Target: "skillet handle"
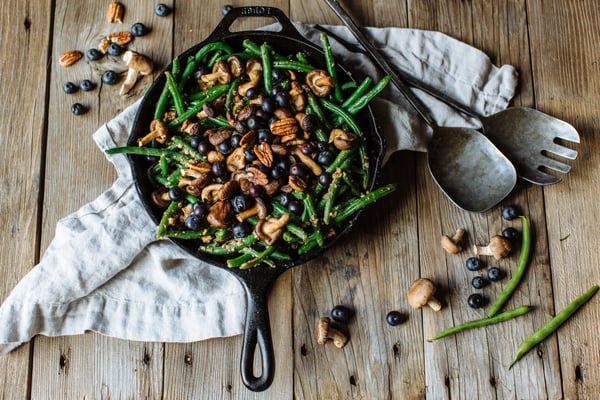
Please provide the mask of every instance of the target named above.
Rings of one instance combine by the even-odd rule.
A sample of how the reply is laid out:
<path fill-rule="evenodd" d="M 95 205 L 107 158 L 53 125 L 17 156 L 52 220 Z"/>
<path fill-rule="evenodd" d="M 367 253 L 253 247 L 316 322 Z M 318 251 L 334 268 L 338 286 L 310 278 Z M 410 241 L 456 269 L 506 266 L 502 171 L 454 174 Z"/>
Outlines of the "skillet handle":
<path fill-rule="evenodd" d="M 251 390 L 257 392 L 266 390 L 273 382 L 275 371 L 275 361 L 268 309 L 268 290 L 276 277 L 267 277 L 259 275 L 240 280 L 246 292 L 247 302 L 247 312 L 241 358 L 241 375 L 244 385 Z M 255 376 L 254 371 L 255 356 L 257 347 L 260 353 L 261 367 L 261 376 Z"/>
<path fill-rule="evenodd" d="M 244 6 L 240 7 L 232 8 L 224 17 L 209 36 L 207 41 L 216 41 L 232 33 L 229 29 L 236 19 L 247 17 L 270 17 L 276 20 L 281 26 L 281 33 L 287 36 L 304 41 L 306 40 L 298 31 L 294 26 L 291 21 L 281 9 L 275 7 L 265 6 Z"/>

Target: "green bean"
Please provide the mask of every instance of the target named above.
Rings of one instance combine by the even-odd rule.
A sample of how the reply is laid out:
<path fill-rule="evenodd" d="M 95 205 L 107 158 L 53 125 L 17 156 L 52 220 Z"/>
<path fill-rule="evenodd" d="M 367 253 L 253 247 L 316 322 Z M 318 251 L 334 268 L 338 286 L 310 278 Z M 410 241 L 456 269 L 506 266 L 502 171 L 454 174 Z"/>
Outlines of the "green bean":
<path fill-rule="evenodd" d="M 171 121 L 167 126 L 172 127 L 179 125 L 189 118 L 193 116 L 199 112 L 204 104 L 215 100 L 222 95 L 229 89 L 229 85 L 225 84 L 218 87 L 218 90 L 212 91 L 210 96 L 202 100 L 195 104 L 190 108 L 182 114 L 178 115 L 178 117 Z"/>
<path fill-rule="evenodd" d="M 365 93 L 368 88 L 372 83 L 372 78 L 367 76 L 358 87 L 341 105 L 341 107 L 346 108 L 357 100 Z"/>
<path fill-rule="evenodd" d="M 305 53 L 301 52 L 297 52 L 299 53 L 296 53 L 296 57 L 298 61 L 304 64 L 310 64 L 310 63 Z"/>
<path fill-rule="evenodd" d="M 221 117 L 207 117 L 202 120 L 203 127 L 204 126 L 227 127 L 231 127 L 230 123 L 225 119 Z"/>
<path fill-rule="evenodd" d="M 146 147 L 130 146 L 126 146 L 124 147 L 120 147 L 108 149 L 104 152 L 109 155 L 118 154 L 130 154 L 159 157 L 163 155 L 168 158 L 172 159 L 184 164 L 190 161 L 190 158 L 183 154 L 178 152 L 157 148 Z"/>
<path fill-rule="evenodd" d="M 336 64 L 326 32 L 321 32 L 320 37 L 324 52 L 327 70 L 329 74 L 333 80 L 334 84 L 334 93 L 333 98 L 339 103 L 343 102 L 342 94 L 342 90 L 339 81 L 336 68 Z"/>
<path fill-rule="evenodd" d="M 165 237 L 166 230 L 169 224 L 169 220 L 173 217 L 179 206 L 177 201 L 172 201 L 166 210 L 163 214 L 157 229 L 156 237 L 161 238 Z"/>
<path fill-rule="evenodd" d="M 256 257 L 250 260 L 245 262 L 238 267 L 241 269 L 245 269 L 252 268 L 260 264 L 266 259 L 275 251 L 276 247 L 272 245 L 273 246 L 268 246 L 265 250 Z"/>
<path fill-rule="evenodd" d="M 233 103 L 236 91 L 239 86 L 240 82 L 240 78 L 237 78 L 233 80 L 233 81 L 227 92 L 225 103 L 225 109 L 227 114 L 229 114 L 233 112 Z"/>
<path fill-rule="evenodd" d="M 277 60 L 273 62 L 273 68 L 278 68 L 298 71 L 301 72 L 310 72 L 315 69 L 312 65 L 290 60 Z"/>
<path fill-rule="evenodd" d="M 323 209 L 323 222 L 327 225 L 329 225 L 331 214 L 332 205 L 338 190 L 341 179 L 343 174 L 341 170 L 337 169 L 335 173 L 332 176 L 333 178 L 330 184 L 327 192 L 324 196 L 325 203 Z"/>
<path fill-rule="evenodd" d="M 305 85 L 303 85 L 303 89 L 307 95 L 307 103 L 310 108 L 318 118 L 320 123 L 328 130 L 332 130 L 332 126 L 326 117 L 316 97 L 309 88 Z M 329 139 L 327 138 L 325 141 Z"/>
<path fill-rule="evenodd" d="M 515 356 L 508 368 L 509 370 L 529 351 L 555 331 L 589 300 L 595 295 L 599 288 L 599 285 L 594 285 L 582 295 L 574 300 L 570 303 L 552 319 L 542 327 L 532 334 L 519 345 Z"/>
<path fill-rule="evenodd" d="M 157 102 L 155 110 L 154 119 L 162 119 L 164 115 L 164 109 L 165 111 L 167 100 L 168 102 L 170 92 L 169 91 L 168 85 L 165 85 Z M 171 74 L 175 77 L 179 75 L 180 69 L 180 65 L 179 58 L 175 57 L 172 63 Z"/>
<path fill-rule="evenodd" d="M 178 89 L 173 76 L 168 70 L 165 73 L 167 85 L 175 106 L 176 111 L 178 116 L 181 116 L 184 112 L 184 106 L 180 91 Z"/>
<path fill-rule="evenodd" d="M 347 218 L 354 214 L 355 212 L 376 201 L 382 197 L 396 190 L 396 184 L 388 184 L 378 188 L 359 198 L 350 203 L 347 208 L 341 211 L 334 217 L 334 221 L 337 225 L 342 222 Z"/>
<path fill-rule="evenodd" d="M 359 98 L 355 102 L 348 105 L 348 114 L 354 115 L 363 108 L 375 97 L 388 85 L 391 80 L 391 76 L 388 75 L 383 78 L 370 90 Z"/>
<path fill-rule="evenodd" d="M 242 43 L 242 46 L 250 53 L 254 56 L 256 57 L 260 57 L 261 53 L 261 51 L 260 46 L 259 46 L 255 43 L 249 39 L 244 39 Z"/>
<path fill-rule="evenodd" d="M 487 317 L 482 319 L 474 320 L 446 329 L 442 331 L 432 338 L 426 340 L 432 342 L 451 335 L 471 329 L 488 326 L 509 320 L 527 313 L 534 308 L 530 306 L 524 306 L 501 313 L 493 317 Z"/>
<path fill-rule="evenodd" d="M 272 67 L 270 49 L 266 42 L 260 46 L 262 63 L 263 75 L 263 81 L 266 93 L 271 93 L 272 89 Z"/>
<path fill-rule="evenodd" d="M 221 50 L 217 50 L 211 57 L 207 62 L 206 65 L 211 69 L 212 69 L 215 63 L 222 57 L 223 57 L 223 53 Z"/>
<path fill-rule="evenodd" d="M 242 240 L 238 239 L 234 239 L 227 242 L 223 244 L 211 243 L 207 245 L 200 245 L 198 250 L 201 252 L 214 255 L 226 255 L 236 253 L 242 248 L 250 246 L 258 240 L 258 237 L 253 234 L 247 236 Z"/>
<path fill-rule="evenodd" d="M 195 57 L 191 56 L 188 59 L 186 66 L 180 78 L 177 86 L 179 90 L 179 91 L 183 91 L 188 79 L 194 72 L 196 65 Z"/>
<path fill-rule="evenodd" d="M 227 44 L 223 42 L 217 41 L 219 42 L 213 42 L 208 44 L 204 46 L 196 53 L 194 57 L 196 62 L 201 62 L 206 64 L 206 57 L 210 52 L 220 50 L 227 54 L 233 53 L 233 49 Z"/>
<path fill-rule="evenodd" d="M 222 84 L 216 85 L 204 91 L 198 92 L 190 95 L 186 97 L 186 100 L 191 103 L 194 103 L 200 101 L 205 102 L 205 100 L 214 101 L 208 99 L 215 99 L 224 93 L 228 91 L 232 83 L 230 84 Z"/>
<path fill-rule="evenodd" d="M 522 223 L 521 248 L 519 257 L 516 269 L 512 277 L 506 285 L 497 299 L 492 305 L 487 313 L 488 317 L 491 317 L 498 313 L 512 295 L 523 278 L 528 265 L 531 243 L 531 231 L 529 221 L 527 217 L 521 216 Z"/>
<path fill-rule="evenodd" d="M 295 197 L 303 201 L 305 211 L 307 212 L 309 221 L 313 227 L 317 242 L 321 248 L 324 244 L 324 239 L 319 226 L 319 218 L 316 211 L 313 200 L 311 195 L 304 192 L 296 192 L 292 193 Z"/>
<path fill-rule="evenodd" d="M 346 91 L 350 89 L 355 89 L 359 86 L 358 85 L 355 81 L 350 81 L 346 82 L 341 85 L 342 91 Z"/>

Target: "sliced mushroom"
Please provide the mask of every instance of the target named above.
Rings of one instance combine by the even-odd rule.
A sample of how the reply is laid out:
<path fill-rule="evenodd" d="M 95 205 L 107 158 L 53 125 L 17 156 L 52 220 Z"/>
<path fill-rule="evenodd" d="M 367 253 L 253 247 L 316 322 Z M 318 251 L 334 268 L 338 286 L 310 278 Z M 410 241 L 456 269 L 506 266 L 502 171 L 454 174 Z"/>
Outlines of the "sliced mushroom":
<path fill-rule="evenodd" d="M 232 75 L 226 62 L 221 60 L 216 62 L 213 67 L 212 73 L 208 74 L 201 75 L 201 80 L 205 82 L 217 82 L 221 84 L 226 84 L 230 82 Z"/>
<path fill-rule="evenodd" d="M 303 90 L 300 84 L 296 81 L 291 81 L 291 87 L 289 92 L 291 100 L 291 104 L 293 105 L 296 111 L 301 111 L 305 109 L 307 101 Z"/>
<path fill-rule="evenodd" d="M 216 111 L 213 106 L 209 103 L 204 103 L 201 111 L 196 114 L 196 118 L 200 120 L 204 119 L 208 117 L 215 117 L 216 115 Z"/>
<path fill-rule="evenodd" d="M 263 220 L 267 217 L 268 210 L 263 200 L 259 197 L 257 197 L 253 206 L 237 214 L 236 217 L 240 222 L 245 220 L 250 217 L 256 215 L 258 216 L 259 220 Z"/>
<path fill-rule="evenodd" d="M 209 212 L 206 218 L 207 222 L 212 226 L 218 228 L 227 228 L 231 224 L 233 217 L 232 208 L 230 202 L 225 200 L 220 200 L 215 203 L 209 208 Z"/>
<path fill-rule="evenodd" d="M 316 96 L 321 97 L 328 96 L 334 86 L 334 82 L 333 79 L 325 70 L 315 69 L 307 74 L 305 79 L 307 84 L 311 90 Z"/>
<path fill-rule="evenodd" d="M 165 143 L 168 137 L 168 132 L 167 128 L 165 124 L 162 120 L 156 119 L 151 122 L 150 127 L 151 132 L 141 138 L 137 139 L 138 146 L 142 147 L 154 140 L 162 144 Z"/>
<path fill-rule="evenodd" d="M 128 68 L 128 72 L 120 90 L 120 95 L 127 94 L 133 87 L 137 81 L 139 75 L 143 76 L 151 74 L 153 69 L 153 63 L 149 58 L 139 53 L 129 50 L 123 54 L 123 60 L 126 64 Z"/>
<path fill-rule="evenodd" d="M 170 197 L 169 196 L 168 191 L 166 188 L 162 188 L 154 191 L 153 191 L 151 196 L 154 203 L 155 204 L 160 207 L 164 208 L 168 207 L 171 201 Z"/>
<path fill-rule="evenodd" d="M 284 213 L 278 218 L 272 217 L 264 219 L 259 220 L 255 227 L 254 231 L 257 236 L 267 245 L 273 245 L 276 241 L 280 239 L 283 233 L 284 229 L 290 218 L 289 213 Z"/>
<path fill-rule="evenodd" d="M 227 62 L 229 66 L 230 71 L 233 77 L 236 78 L 244 74 L 245 70 L 245 66 L 243 61 L 239 56 L 233 55 L 227 59 Z"/>
<path fill-rule="evenodd" d="M 259 82 L 262 75 L 262 65 L 259 59 L 255 58 L 250 58 L 246 63 L 246 73 L 249 78 L 249 82 L 243 83 L 238 86 L 238 92 L 241 96 L 245 96 L 248 89 L 252 88 L 257 86 Z"/>
<path fill-rule="evenodd" d="M 336 128 L 331 131 L 329 138 L 329 143 L 333 143 L 334 146 L 339 150 L 349 150 L 355 147 L 358 142 L 358 138 L 355 134 L 351 133 L 339 128 Z"/>

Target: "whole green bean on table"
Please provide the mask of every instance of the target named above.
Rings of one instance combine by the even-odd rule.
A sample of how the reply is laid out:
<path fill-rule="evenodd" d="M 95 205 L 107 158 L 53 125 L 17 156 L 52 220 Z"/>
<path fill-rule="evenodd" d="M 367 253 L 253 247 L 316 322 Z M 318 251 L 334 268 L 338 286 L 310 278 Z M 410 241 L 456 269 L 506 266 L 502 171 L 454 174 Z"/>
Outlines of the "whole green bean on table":
<path fill-rule="evenodd" d="M 197 240 L 199 252 L 226 258 L 229 267 L 248 268 L 260 265 L 276 266 L 278 262 L 288 262 L 323 246 L 343 228 L 343 224 L 359 210 L 396 189 L 394 184 L 385 185 L 370 191 L 371 177 L 367 139 L 356 116 L 389 82 L 389 76 L 371 86 L 373 79 L 367 78 L 360 84 L 340 81 L 326 36 L 321 38 L 325 50 L 324 69 L 313 66 L 306 54 L 283 55 L 269 44 L 245 40 L 238 50 L 223 42 L 210 43 L 186 60 L 174 60 L 171 70 L 165 72 L 166 81 L 154 111 L 154 118 L 145 136 L 138 139 L 138 147 L 121 147 L 108 150 L 109 154 L 123 153 L 142 155 L 154 160 L 148 171 L 148 176 L 155 188 L 152 196 L 154 203 L 164 209 L 156 236 Z"/>

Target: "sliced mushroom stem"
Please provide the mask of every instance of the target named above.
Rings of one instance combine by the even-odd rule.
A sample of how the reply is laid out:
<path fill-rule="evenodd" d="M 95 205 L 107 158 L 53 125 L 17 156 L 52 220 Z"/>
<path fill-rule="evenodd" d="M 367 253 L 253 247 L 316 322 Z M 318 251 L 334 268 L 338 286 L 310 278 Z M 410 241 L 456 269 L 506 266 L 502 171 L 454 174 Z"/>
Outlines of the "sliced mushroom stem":
<path fill-rule="evenodd" d="M 448 235 L 443 235 L 440 242 L 443 249 L 447 252 L 451 254 L 457 254 L 462 250 L 462 246 L 460 244 L 466 230 L 462 229 L 458 229 L 452 237 L 446 236 Z"/>

